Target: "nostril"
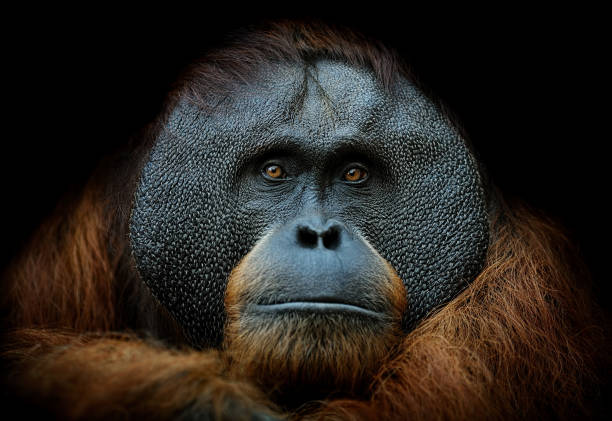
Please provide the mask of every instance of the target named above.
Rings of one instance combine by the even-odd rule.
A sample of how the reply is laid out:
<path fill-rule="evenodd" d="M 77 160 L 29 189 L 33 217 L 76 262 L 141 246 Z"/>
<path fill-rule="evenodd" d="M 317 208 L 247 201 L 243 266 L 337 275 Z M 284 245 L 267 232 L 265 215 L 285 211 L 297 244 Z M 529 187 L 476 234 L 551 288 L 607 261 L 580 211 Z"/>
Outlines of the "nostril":
<path fill-rule="evenodd" d="M 306 226 L 299 226 L 297 235 L 299 244 L 303 246 L 313 248 L 317 246 L 318 242 L 318 236 L 317 232 L 310 228 Z"/>
<path fill-rule="evenodd" d="M 323 233 L 321 235 L 324 247 L 330 249 L 336 249 L 340 243 L 340 229 L 336 226 L 332 226 Z"/>

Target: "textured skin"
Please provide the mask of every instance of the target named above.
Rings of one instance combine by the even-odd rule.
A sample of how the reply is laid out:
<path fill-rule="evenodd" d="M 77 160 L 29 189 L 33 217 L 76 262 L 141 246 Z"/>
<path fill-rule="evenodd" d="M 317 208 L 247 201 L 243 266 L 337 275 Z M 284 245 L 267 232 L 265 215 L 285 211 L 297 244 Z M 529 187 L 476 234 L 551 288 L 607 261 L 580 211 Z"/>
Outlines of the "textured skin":
<path fill-rule="evenodd" d="M 486 200 L 478 166 L 462 138 L 432 102 L 411 83 L 403 79 L 387 93 L 370 71 L 327 60 L 320 60 L 309 66 L 279 64 L 263 69 L 250 84 L 238 86 L 232 96 L 219 101 L 216 107 L 205 111 L 184 100 L 177 105 L 151 151 L 136 192 L 130 227 L 131 243 L 139 272 L 158 300 L 165 305 L 185 329 L 195 346 L 216 345 L 221 341 L 225 316 L 223 301 L 227 277 L 234 266 L 268 230 L 315 211 L 338 220 L 362 235 L 395 269 L 407 287 L 408 307 L 403 326 L 408 330 L 434 308 L 448 301 L 464 288 L 482 269 L 489 236 Z M 372 169 L 367 186 L 357 189 L 334 181 L 333 173 L 351 152 L 368 160 Z M 258 172 L 267 156 L 294 156 L 291 181 L 263 189 Z"/>

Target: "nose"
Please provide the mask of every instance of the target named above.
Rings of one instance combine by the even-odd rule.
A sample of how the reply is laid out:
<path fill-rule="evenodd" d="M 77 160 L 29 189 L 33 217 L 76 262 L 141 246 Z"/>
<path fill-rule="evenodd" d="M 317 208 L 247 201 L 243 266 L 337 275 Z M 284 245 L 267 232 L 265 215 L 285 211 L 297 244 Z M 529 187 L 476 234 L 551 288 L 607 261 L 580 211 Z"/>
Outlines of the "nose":
<path fill-rule="evenodd" d="M 297 221 L 296 226 L 296 232 L 297 242 L 301 247 L 308 248 L 315 248 L 320 247 L 331 250 L 337 249 L 341 243 L 343 227 L 338 221 L 331 219 L 324 222 L 317 218 L 308 218 Z"/>

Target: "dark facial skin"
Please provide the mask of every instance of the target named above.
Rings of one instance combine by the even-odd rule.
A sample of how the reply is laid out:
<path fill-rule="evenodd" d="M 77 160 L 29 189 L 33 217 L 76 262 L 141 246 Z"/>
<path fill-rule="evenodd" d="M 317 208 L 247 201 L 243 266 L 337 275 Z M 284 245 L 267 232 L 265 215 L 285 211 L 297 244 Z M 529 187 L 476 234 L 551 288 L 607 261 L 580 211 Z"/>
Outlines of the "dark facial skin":
<path fill-rule="evenodd" d="M 408 81 L 402 80 L 387 93 L 369 71 L 322 59 L 311 65 L 277 65 L 266 67 L 247 86 L 242 85 L 228 98 L 211 98 L 216 107 L 204 110 L 184 100 L 177 106 L 153 148 L 137 189 L 131 221 L 131 241 L 138 270 L 151 290 L 183 326 L 195 346 L 219 345 L 225 320 L 223 299 L 229 273 L 257 242 L 266 236 L 269 246 L 261 258 L 268 259 L 277 283 L 266 300 L 251 304 L 264 305 L 298 302 L 294 310 L 317 312 L 326 307 L 307 304 L 313 301 L 330 301 L 347 311 L 386 314 L 383 303 L 378 308 L 366 290 L 372 279 L 365 270 L 380 264 L 379 254 L 394 268 L 404 284 L 408 303 L 401 325 L 408 331 L 430 311 L 452 298 L 476 276 L 483 265 L 488 239 L 486 201 L 477 164 L 463 140 L 434 105 Z"/>
<path fill-rule="evenodd" d="M 393 273 L 387 274 L 388 270 L 383 259 L 359 236 L 334 219 L 326 219 L 320 212 L 308 216 L 298 217 L 272 232 L 257 251 L 257 262 L 248 264 L 251 273 L 241 275 L 253 280 L 248 292 L 252 292 L 252 296 L 246 299 L 250 312 L 268 314 L 288 312 L 311 312 L 334 313 L 341 312 L 363 317 L 386 321 L 392 320 L 393 305 L 385 299 L 386 294 L 380 290 L 392 282 Z"/>

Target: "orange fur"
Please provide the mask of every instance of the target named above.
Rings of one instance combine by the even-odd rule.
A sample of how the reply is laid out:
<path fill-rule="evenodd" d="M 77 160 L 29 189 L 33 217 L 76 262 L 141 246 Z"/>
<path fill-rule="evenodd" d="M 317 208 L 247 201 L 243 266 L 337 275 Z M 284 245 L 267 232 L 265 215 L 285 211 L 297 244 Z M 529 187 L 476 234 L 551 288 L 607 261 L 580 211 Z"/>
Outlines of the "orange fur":
<path fill-rule="evenodd" d="M 60 208 L 47 224 L 43 226 L 31 241 L 31 246 L 9 270 L 8 279 L 9 284 L 7 296 L 10 306 L 11 324 L 15 326 L 34 326 L 58 328 L 71 328 L 81 331 L 109 330 L 116 327 L 113 280 L 120 252 L 112 256 L 110 251 L 113 245 L 123 247 L 113 236 L 109 229 L 111 218 L 105 211 L 101 198 L 100 187 L 91 185 L 79 199 L 75 208 L 71 210 Z"/>
<path fill-rule="evenodd" d="M 113 206 L 104 193 L 107 184 L 92 182 L 71 210 L 63 209 L 35 235 L 31 245 L 4 275 L 1 295 L 12 332 L 3 346 L 3 360 L 9 365 L 8 386 L 29 401 L 66 418 L 174 418 L 191 409 L 226 413 L 236 406 L 234 417 L 244 416 L 250 410 L 279 414 L 262 389 L 245 377 L 271 372 L 264 383 L 273 385 L 301 381 L 335 385 L 324 377 L 330 372 L 351 384 L 357 378 L 369 380 L 369 392 L 360 399 L 329 399 L 284 417 L 323 419 L 498 419 L 544 417 L 570 418 L 591 415 L 591 399 L 610 366 L 610 348 L 603 323 L 588 292 L 587 278 L 576 261 L 568 241 L 553 223 L 520 206 L 500 206 L 492 224 L 492 240 L 485 269 L 462 294 L 430 316 L 404 338 L 397 338 L 393 328 L 372 344 L 372 332 L 365 326 L 356 334 L 329 345 L 334 351 L 332 358 L 310 358 L 313 342 L 298 337 L 306 321 L 290 322 L 267 332 L 242 335 L 230 322 L 228 336 L 232 344 L 228 352 L 189 350 L 172 318 L 152 299 L 130 267 L 123 210 Z M 207 61 L 193 66 L 172 95 L 166 112 L 178 97 L 187 97 L 206 107 L 205 94 L 248 79 L 266 61 L 308 59 L 322 54 L 372 69 L 387 89 L 398 74 L 410 75 L 391 52 L 356 35 L 319 26 L 279 24 L 255 35 L 250 46 L 235 45 L 206 57 Z M 243 277 L 236 274 L 237 280 L 230 283 L 229 300 L 237 303 Z M 298 332 L 295 342 L 286 341 L 282 334 L 288 326 Z M 268 360 L 249 367 L 255 355 L 268 355 Z M 163 126 L 164 115 L 152 127 L 150 139 Z M 364 358 L 362 373 L 347 373 L 348 368 L 360 367 Z M 299 361 L 307 361 L 307 370 L 294 368 Z M 151 340 L 150 336 L 169 340 L 170 345 Z M 367 353 L 346 352 L 355 346 Z M 394 300 L 398 295 L 390 291 L 384 295 Z M 282 360 L 279 356 L 293 355 L 299 358 Z M 280 351 L 277 355 L 266 354 L 265 350 Z"/>
<path fill-rule="evenodd" d="M 319 410 L 285 415 L 289 416 L 328 419 L 396 419 L 415 418 L 438 419 L 501 419 L 546 416 L 562 418 L 590 415 L 590 394 L 597 389 L 601 369 L 609 367 L 609 348 L 600 320 L 588 292 L 568 242 L 554 224 L 520 207 L 501 211 L 493 225 L 494 240 L 489 250 L 486 267 L 465 292 L 430 317 L 402 341 L 397 352 L 372 379 L 369 397 L 362 399 L 334 399 L 324 402 Z M 266 338 L 248 337 L 255 342 L 227 355 L 216 351 L 172 350 L 130 334 L 112 334 L 112 329 L 122 327 L 112 320 L 114 302 L 109 305 L 113 276 L 102 279 L 96 289 L 91 287 L 96 268 L 112 268 L 110 260 L 100 261 L 95 239 L 103 234 L 103 203 L 92 201 L 92 192 L 84 195 L 80 204 L 60 237 L 47 237 L 47 243 L 36 243 L 8 275 L 15 331 L 5 345 L 4 359 L 11 363 L 10 384 L 31 401 L 72 419 L 153 413 L 160 419 L 171 417 L 197 403 L 212 405 L 222 412 L 228 396 L 262 412 L 276 410 L 255 385 L 247 383 L 237 368 L 226 363 Z M 277 363 L 260 367 L 274 368 L 277 379 L 292 369 Z M 328 374 L 312 367 L 312 383 Z M 304 352 L 311 344 L 294 343 L 293 352 Z M 92 309 L 66 307 L 85 302 L 91 303 Z M 25 274 L 44 274 L 28 281 Z M 339 358 L 335 371 L 344 369 Z M 98 322 L 94 313 L 103 315 Z M 48 226 L 43 232 L 50 236 Z"/>
<path fill-rule="evenodd" d="M 280 62 L 293 63 L 310 60 L 321 55 L 334 59 L 340 59 L 353 66 L 370 68 L 386 90 L 390 90 L 400 76 L 415 80 L 406 66 L 402 65 L 398 56 L 379 42 L 365 37 L 360 34 L 344 28 L 338 28 L 317 22 L 285 22 L 281 21 L 263 25 L 256 31 L 249 33 L 248 43 L 244 43 L 241 39 L 207 55 L 201 60 L 193 64 L 183 75 L 174 95 L 174 99 L 180 96 L 188 98 L 196 104 L 204 108 L 219 106 L 217 99 L 210 103 L 211 94 L 222 96 L 229 94 L 237 85 L 250 83 L 263 66 Z"/>
<path fill-rule="evenodd" d="M 387 266 L 387 273 L 370 287 L 379 290 L 377 296 L 389 303 L 392 314 L 389 320 L 377 321 L 341 317 L 336 314 L 314 315 L 309 316 L 288 314 L 271 318 L 255 317 L 244 311 L 246 304 L 260 301 L 253 297 L 270 295 L 274 289 L 273 280 L 258 276 L 258 267 L 266 264 L 266 260 L 258 255 L 259 250 L 266 247 L 267 238 L 263 238 L 233 271 L 228 282 L 225 303 L 228 315 L 224 344 L 226 355 L 233 372 L 244 378 L 249 378 L 273 396 L 299 395 L 301 402 L 306 394 L 322 396 L 331 391 L 359 394 L 402 338 L 401 319 L 407 305 L 405 289 L 401 280 L 390 265 L 373 250 L 374 254 Z"/>
<path fill-rule="evenodd" d="M 399 355 L 380 372 L 372 384 L 372 397 L 366 401 L 331 401 L 318 415 L 323 419 L 527 419 L 549 418 L 568 419 L 593 416 L 589 400 L 595 397 L 602 365 L 609 367 L 609 343 L 604 336 L 604 328 L 594 307 L 577 262 L 567 239 L 554 224 L 520 206 L 512 210 L 506 209 L 494 223 L 494 240 L 489 250 L 486 267 L 465 292 L 426 320 L 405 338 Z"/>
<path fill-rule="evenodd" d="M 66 419 L 125 419 L 142 418 L 158 420 L 176 419 L 189 410 L 201 415 L 208 414 L 218 420 L 223 414 L 230 419 L 250 420 L 250 410 L 272 414 L 273 406 L 256 387 L 243 381 L 232 379 L 225 374 L 226 369 L 217 351 L 172 350 L 150 341 L 146 342 L 127 334 L 79 335 L 69 332 L 34 329 L 23 329 L 14 333 L 11 351 L 4 354 L 18 369 L 13 372 L 12 386 L 20 388 L 20 395 L 31 404 L 39 405 Z"/>

